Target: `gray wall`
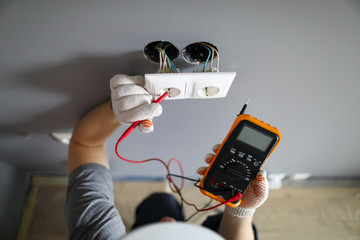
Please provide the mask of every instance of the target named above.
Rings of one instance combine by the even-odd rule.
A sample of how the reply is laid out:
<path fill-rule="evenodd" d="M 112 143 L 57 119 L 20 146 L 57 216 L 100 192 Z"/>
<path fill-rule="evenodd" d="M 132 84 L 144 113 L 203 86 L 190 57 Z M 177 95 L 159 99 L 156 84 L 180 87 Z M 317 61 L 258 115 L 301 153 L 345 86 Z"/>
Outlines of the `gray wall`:
<path fill-rule="evenodd" d="M 180 1 L 158 0 L 145 1 L 127 0 L 86 1 L 28 0 L 2 1 L 0 12 L 0 159 L 34 172 L 51 173 L 64 173 L 66 169 L 67 147 L 50 139 L 49 131 L 70 131 L 85 112 L 103 100 L 109 98 L 108 81 L 115 73 L 136 74 L 156 72 L 157 67 L 146 61 L 141 51 L 148 42 L 161 39 L 170 41 L 181 49 L 191 42 L 204 40 L 215 44 L 220 51 L 220 71 L 237 71 L 237 76 L 226 98 L 215 100 L 199 100 L 167 101 L 163 103 L 164 114 L 155 120 L 155 133 L 147 135 L 133 133 L 120 147 L 121 153 L 126 157 L 139 160 L 150 157 L 159 157 L 166 160 L 174 156 L 182 161 L 187 175 L 195 175 L 195 170 L 202 165 L 205 154 L 210 151 L 213 144 L 222 141 L 243 103 L 251 96 L 249 113 L 279 128 L 283 135 L 283 141 L 266 165 L 267 171 L 288 173 L 307 172 L 315 176 L 360 176 L 360 147 L 359 143 L 360 101 L 360 1 L 350 0 L 186 0 Z M 163 175 L 165 172 L 159 164 L 133 165 L 121 162 L 116 157 L 113 150 L 116 138 L 125 130 L 122 126 L 108 143 L 112 169 L 116 175 Z M 186 72 L 194 69 L 179 58 L 174 63 Z M 27 140 L 26 134 L 32 135 Z"/>
<path fill-rule="evenodd" d="M 0 217 L 0 239 L 15 239 L 16 237 L 22 214 L 23 205 L 25 200 L 26 192 L 28 189 L 29 179 L 30 175 L 25 171 L 14 167 L 1 161 L 0 162 Z"/>

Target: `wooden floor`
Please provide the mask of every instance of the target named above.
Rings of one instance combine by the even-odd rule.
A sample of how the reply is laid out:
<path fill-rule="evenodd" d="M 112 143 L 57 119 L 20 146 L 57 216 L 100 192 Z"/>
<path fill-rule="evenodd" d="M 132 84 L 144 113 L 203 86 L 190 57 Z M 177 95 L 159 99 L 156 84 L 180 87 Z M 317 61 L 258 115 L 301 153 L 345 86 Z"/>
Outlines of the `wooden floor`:
<path fill-rule="evenodd" d="M 260 240 L 304 240 L 332 239 L 353 240 L 360 240 L 360 182 L 354 182 L 350 184 L 339 182 L 327 182 L 315 185 L 313 181 L 306 184 L 286 184 L 283 188 L 276 190 L 270 190 L 269 198 L 263 206 L 256 211 L 254 220 L 259 232 Z M 24 214 L 18 236 L 18 240 L 66 239 L 66 228 L 64 214 L 64 207 L 67 181 L 65 177 L 34 177 L 33 186 L 24 210 Z M 124 221 L 125 226 L 129 228 L 134 221 L 134 214 L 135 208 L 145 197 L 154 192 L 169 192 L 166 181 L 143 182 L 135 181 L 128 182 L 114 182 L 115 203 Z M 209 199 L 201 194 L 198 189 L 192 186 L 187 186 L 183 191 L 183 195 L 187 200 L 195 203 L 200 207 L 208 203 Z M 200 213 L 190 220 L 191 223 L 200 224 L 207 216 L 222 211 L 221 208 L 205 213 Z M 185 207 L 185 216 L 190 216 L 195 210 L 191 207 Z"/>

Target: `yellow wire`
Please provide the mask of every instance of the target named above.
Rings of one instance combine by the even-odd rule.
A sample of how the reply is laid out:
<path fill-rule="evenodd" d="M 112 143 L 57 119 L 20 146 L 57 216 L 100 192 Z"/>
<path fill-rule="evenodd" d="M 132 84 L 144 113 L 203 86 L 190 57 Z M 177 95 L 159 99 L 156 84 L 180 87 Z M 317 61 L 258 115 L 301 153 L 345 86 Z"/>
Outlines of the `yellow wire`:
<path fill-rule="evenodd" d="M 161 68 L 167 73 L 169 72 L 169 69 L 167 61 L 168 55 L 167 57 L 166 53 L 164 53 L 166 48 L 170 46 L 172 44 L 168 43 L 162 50 L 160 47 L 160 45 L 164 42 L 160 42 L 156 45 L 155 49 L 156 49 L 160 52 L 161 52 L 162 59 L 163 65 Z"/>
<path fill-rule="evenodd" d="M 217 72 L 219 72 L 219 54 L 217 50 L 215 50 L 217 49 L 208 44 L 203 42 L 199 43 L 205 45 L 208 47 L 212 49 L 212 57 L 210 65 L 211 70 L 212 72 L 212 65 L 214 57 L 214 50 L 217 55 L 218 60 L 217 63 Z"/>

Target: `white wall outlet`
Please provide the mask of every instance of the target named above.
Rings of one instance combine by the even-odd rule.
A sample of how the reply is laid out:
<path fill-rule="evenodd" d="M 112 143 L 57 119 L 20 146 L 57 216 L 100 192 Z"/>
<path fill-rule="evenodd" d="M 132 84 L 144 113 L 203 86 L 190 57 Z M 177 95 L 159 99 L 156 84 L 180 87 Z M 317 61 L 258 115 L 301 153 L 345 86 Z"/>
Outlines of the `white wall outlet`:
<path fill-rule="evenodd" d="M 228 90 L 230 86 L 228 88 L 227 85 L 228 81 L 221 81 L 215 80 L 217 81 L 206 79 L 199 79 L 199 80 L 195 82 L 195 84 L 193 94 L 193 98 L 209 98 L 219 96 L 224 96 L 225 97 Z M 227 92 L 223 95 L 224 91 Z"/>
<path fill-rule="evenodd" d="M 149 93 L 153 95 L 158 96 L 162 95 L 165 91 L 169 92 L 167 99 L 181 99 L 185 98 L 186 90 L 186 83 L 187 83 L 186 79 L 180 79 L 182 78 L 174 79 L 174 77 L 169 77 L 173 73 L 161 73 L 159 74 L 145 74 L 145 88 Z"/>
<path fill-rule="evenodd" d="M 205 99 L 226 97 L 232 83 L 236 75 L 236 72 L 202 72 L 200 73 L 171 73 L 149 74 L 145 74 L 145 87 L 148 92 L 153 95 L 158 96 L 162 95 L 166 91 L 170 92 L 166 99 L 181 99 L 190 98 Z"/>

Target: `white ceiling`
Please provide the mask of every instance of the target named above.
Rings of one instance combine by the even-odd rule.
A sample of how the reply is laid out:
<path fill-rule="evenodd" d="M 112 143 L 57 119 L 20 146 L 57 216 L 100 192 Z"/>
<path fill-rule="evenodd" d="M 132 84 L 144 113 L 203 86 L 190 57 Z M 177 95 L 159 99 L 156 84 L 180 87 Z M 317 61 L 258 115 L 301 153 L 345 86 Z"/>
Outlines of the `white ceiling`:
<path fill-rule="evenodd" d="M 252 97 L 247 112 L 279 128 L 283 135 L 283 140 L 266 165 L 267 172 L 284 172 L 288 174 L 304 172 L 317 176 L 360 176 L 360 110 L 360 2 L 355 0 L 283 0 L 231 1 L 197 0 L 170 1 L 164 0 L 142 1 L 103 1 L 9 0 L 0 2 L 0 160 L 33 172 L 50 173 L 62 173 L 66 172 L 67 146 L 55 141 L 49 136 L 50 132 L 69 132 L 83 114 L 97 104 L 109 98 L 108 82 L 112 75 L 119 73 L 132 74 L 156 73 L 157 66 L 146 61 L 141 52 L 147 43 L 157 40 L 168 40 L 180 49 L 196 41 L 209 41 L 218 47 L 220 55 L 220 71 L 236 71 L 237 76 L 226 98 L 213 100 L 189 100 L 167 101 L 163 103 L 163 115 L 155 120 L 155 133 L 145 135 L 135 131 L 120 147 L 121 153 L 126 157 L 138 160 L 151 157 L 159 157 L 165 160 L 175 156 L 182 161 L 186 175 L 193 176 L 197 167 L 203 165 L 203 158 L 214 144 L 222 141 L 245 101 Z M 112 170 L 116 176 L 144 175 L 149 176 L 160 176 L 166 174 L 161 165 L 154 163 L 134 166 L 116 159 L 113 149 L 116 139 L 126 128 L 121 126 L 109 143 L 109 152 Z M 174 63 L 186 72 L 194 69 L 179 58 Z"/>

